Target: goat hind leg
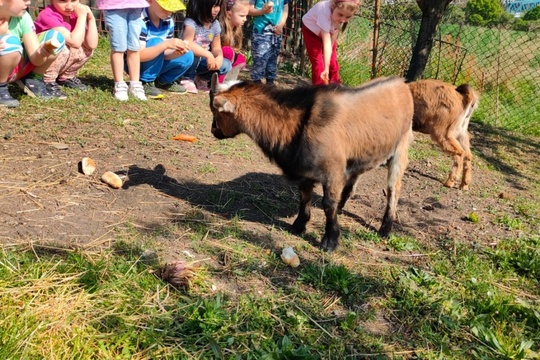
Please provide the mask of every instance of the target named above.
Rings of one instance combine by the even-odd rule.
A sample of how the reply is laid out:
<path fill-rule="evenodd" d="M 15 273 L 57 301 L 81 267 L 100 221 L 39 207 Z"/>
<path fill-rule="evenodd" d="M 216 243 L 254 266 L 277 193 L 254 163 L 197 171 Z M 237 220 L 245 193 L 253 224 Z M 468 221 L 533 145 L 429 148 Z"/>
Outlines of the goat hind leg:
<path fill-rule="evenodd" d="M 296 219 L 291 227 L 291 232 L 295 234 L 300 234 L 306 231 L 306 223 L 310 220 L 313 190 L 315 183 L 314 181 L 306 179 L 302 179 L 299 184 L 300 200 L 299 211 Z"/>
<path fill-rule="evenodd" d="M 341 212 L 345 205 L 348 200 L 354 191 L 355 186 L 357 181 L 360 174 L 355 174 L 348 179 L 347 183 L 343 189 L 340 201 L 338 205 L 338 213 L 342 213 Z"/>
<path fill-rule="evenodd" d="M 460 187 L 461 190 L 469 190 L 469 185 L 471 181 L 472 163 L 472 154 L 470 150 L 470 144 L 469 135 L 467 132 L 462 139 L 462 145 L 464 150 L 464 154 L 462 158 L 463 168 L 462 179 Z"/>
<path fill-rule="evenodd" d="M 451 188 L 454 187 L 457 180 L 458 174 L 460 174 L 462 170 L 462 158 L 464 154 L 464 151 L 459 142 L 455 138 L 451 137 L 447 137 L 442 139 L 433 139 L 441 146 L 442 150 L 448 153 L 452 156 L 453 160 L 453 165 L 447 179 L 444 183 L 444 186 Z"/>

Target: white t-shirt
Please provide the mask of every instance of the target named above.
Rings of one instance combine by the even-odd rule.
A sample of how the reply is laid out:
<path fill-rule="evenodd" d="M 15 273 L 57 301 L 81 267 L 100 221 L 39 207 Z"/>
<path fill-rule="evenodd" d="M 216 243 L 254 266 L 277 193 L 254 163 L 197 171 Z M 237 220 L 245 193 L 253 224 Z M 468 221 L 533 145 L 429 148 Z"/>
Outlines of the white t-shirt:
<path fill-rule="evenodd" d="M 340 25 L 333 25 L 331 20 L 332 16 L 331 1 L 321 1 L 313 6 L 302 18 L 302 23 L 317 36 L 321 36 L 322 31 L 332 34 L 336 33 L 340 29 Z"/>

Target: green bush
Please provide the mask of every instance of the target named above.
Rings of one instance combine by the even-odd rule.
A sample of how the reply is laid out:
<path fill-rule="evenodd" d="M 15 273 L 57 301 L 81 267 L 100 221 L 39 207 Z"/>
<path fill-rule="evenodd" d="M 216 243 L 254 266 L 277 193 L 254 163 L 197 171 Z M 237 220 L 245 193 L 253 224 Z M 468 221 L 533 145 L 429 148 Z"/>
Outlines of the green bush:
<path fill-rule="evenodd" d="M 469 16 L 468 21 L 471 25 L 478 26 L 482 26 L 488 24 L 480 14 L 473 14 Z"/>
<path fill-rule="evenodd" d="M 504 10 L 499 0 L 470 0 L 467 4 L 465 9 L 468 17 L 469 22 L 474 25 L 487 25 L 497 23 L 500 19 L 504 12 Z M 474 23 L 479 20 L 483 20 L 483 24 Z"/>
<path fill-rule="evenodd" d="M 528 21 L 540 20 L 540 6 L 536 6 L 536 7 L 526 12 L 524 16 L 523 15 L 523 20 Z"/>

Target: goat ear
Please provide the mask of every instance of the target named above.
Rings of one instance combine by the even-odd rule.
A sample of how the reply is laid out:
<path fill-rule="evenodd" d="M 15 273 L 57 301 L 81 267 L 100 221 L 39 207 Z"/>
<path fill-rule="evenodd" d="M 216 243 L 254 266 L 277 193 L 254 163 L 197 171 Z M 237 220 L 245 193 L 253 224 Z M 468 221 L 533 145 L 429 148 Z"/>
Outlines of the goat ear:
<path fill-rule="evenodd" d="M 217 112 L 223 112 L 234 113 L 235 107 L 235 105 L 226 98 L 222 96 L 216 96 L 213 103 L 214 107 L 219 111 Z"/>

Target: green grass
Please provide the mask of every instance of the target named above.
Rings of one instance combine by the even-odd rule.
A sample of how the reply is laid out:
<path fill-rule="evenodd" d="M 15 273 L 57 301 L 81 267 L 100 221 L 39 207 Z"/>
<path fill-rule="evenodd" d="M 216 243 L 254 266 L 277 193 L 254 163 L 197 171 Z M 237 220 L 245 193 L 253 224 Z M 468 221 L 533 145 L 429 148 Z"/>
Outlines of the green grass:
<path fill-rule="evenodd" d="M 517 150 L 525 152 L 532 150 L 512 137 L 492 136 L 501 143 L 488 143 L 499 163 L 489 168 L 485 159 L 475 159 L 475 163 L 496 177 L 507 176 L 509 169 L 522 169 L 517 175 L 529 178 L 530 186 L 520 197 L 496 200 L 508 203 L 513 212 L 505 213 L 493 208 L 494 223 L 486 223 L 487 212 L 480 208 L 477 226 L 494 226 L 506 228 L 508 236 L 485 243 L 446 236 L 424 239 L 403 235 L 383 239 L 367 227 L 343 225 L 342 248 L 334 254 L 324 254 L 314 245 L 323 229 L 314 227 L 300 239 L 271 224 L 247 224 L 247 210 L 234 205 L 245 200 L 270 217 L 285 209 L 272 196 L 288 200 L 292 195 L 286 189 L 269 193 L 264 184 L 246 180 L 242 185 L 257 192 L 228 191 L 225 199 L 219 186 L 208 189 L 205 199 L 216 209 L 214 214 L 194 206 L 166 224 L 144 230 L 129 218 L 113 228 L 115 240 L 95 250 L 26 240 L 24 245 L 3 245 L 0 249 L 0 359 L 404 359 L 532 359 L 540 357 L 540 297 L 539 180 L 534 166 L 524 166 Z M 121 107 L 111 97 L 106 43 L 102 41 L 94 59 L 85 67 L 80 77 L 99 75 L 90 93 L 70 97 L 65 103 L 76 106 L 78 117 L 23 97 L 21 109 L 3 113 L 8 130 L 22 137 L 31 133 L 38 139 L 63 141 L 93 147 L 92 137 L 105 138 L 112 153 L 134 148 L 146 157 L 152 157 L 151 147 L 160 147 L 169 132 L 191 130 L 208 133 L 209 122 L 184 98 L 176 104 L 177 117 L 171 120 L 160 102 L 150 102 L 143 107 L 131 100 Z M 185 241 L 187 248 L 204 258 L 190 287 L 177 289 L 160 279 L 156 273 L 167 254 L 178 250 L 175 241 Z M 204 144 L 215 158 L 251 161 L 254 152 L 243 137 L 233 143 Z M 412 147 L 411 161 L 431 158 L 443 178 L 452 161 L 429 143 L 421 142 Z M 280 260 L 279 249 L 290 245 L 302 256 L 299 268 L 289 268 Z M 216 159 L 189 169 L 198 176 L 212 177 L 220 168 Z M 437 201 L 454 189 L 441 188 L 430 196 Z M 464 216 L 473 222 L 470 204 L 461 204 Z M 478 193 L 490 198 L 497 189 L 479 189 Z"/>

